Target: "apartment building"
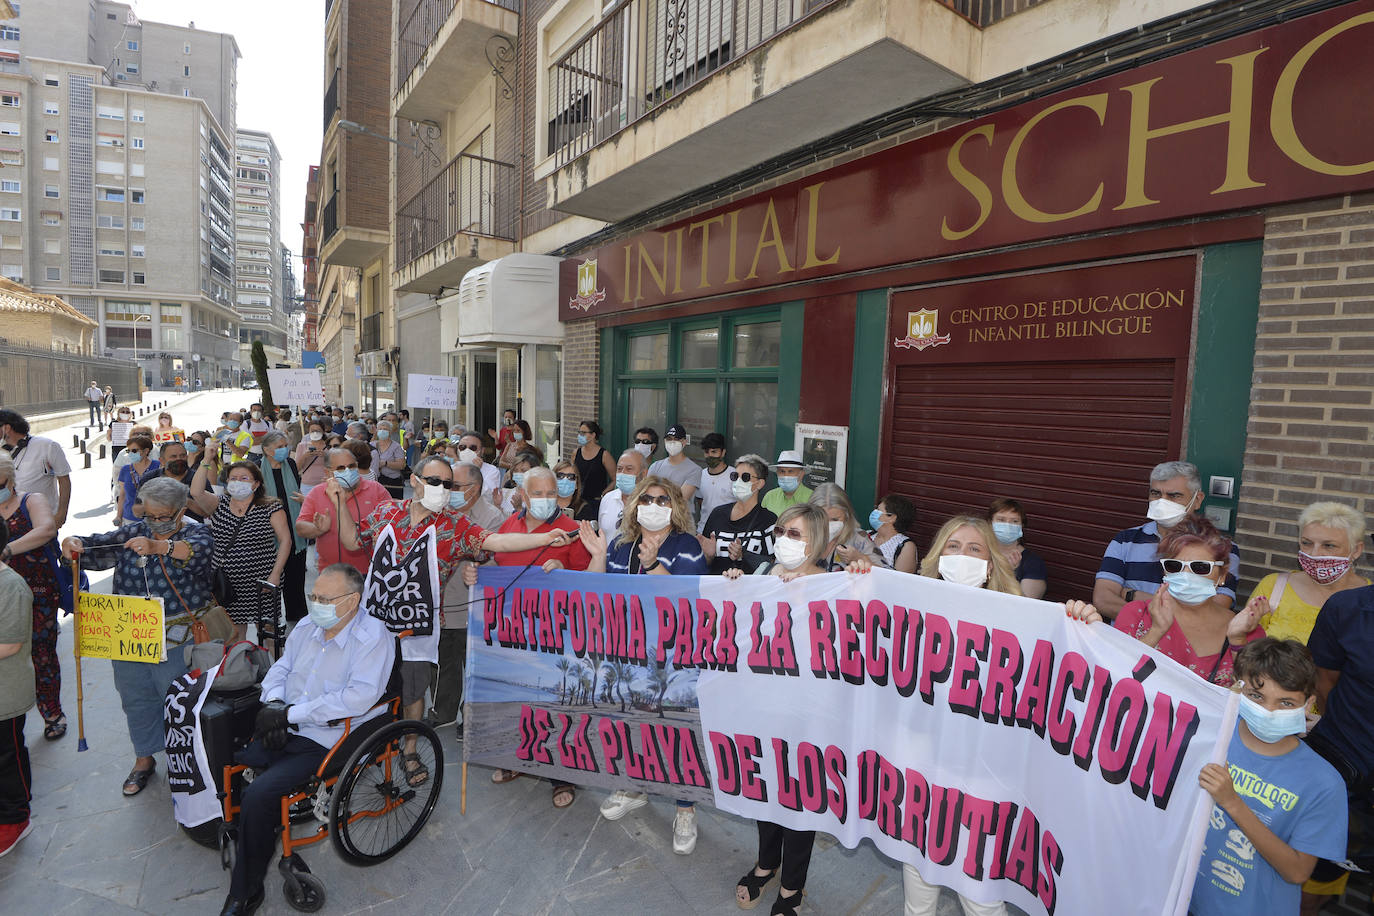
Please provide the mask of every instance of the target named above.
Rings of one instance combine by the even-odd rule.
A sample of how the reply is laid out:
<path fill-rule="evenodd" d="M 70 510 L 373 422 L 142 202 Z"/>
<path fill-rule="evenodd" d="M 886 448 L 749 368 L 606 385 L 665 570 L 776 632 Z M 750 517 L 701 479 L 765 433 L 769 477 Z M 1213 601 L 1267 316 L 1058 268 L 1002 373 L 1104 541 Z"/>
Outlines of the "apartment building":
<path fill-rule="evenodd" d="M 1369 276 L 1374 276 L 1374 168 L 1364 90 L 1374 85 L 1374 4 L 1270 0 L 1248 3 L 932 0 L 688 1 L 670 9 L 654 0 L 531 0 L 519 25 L 526 64 L 515 87 L 525 113 L 523 200 L 607 224 L 563 246 L 557 307 L 565 336 L 563 427 L 600 416 L 608 448 L 623 448 L 636 426 L 682 423 L 694 438 L 719 430 L 734 453 L 802 449 L 814 479 L 840 481 L 862 515 L 880 494 L 901 493 L 916 502 L 920 545 L 953 513 L 982 511 L 995 496 L 1014 496 L 1027 507 L 1031 543 L 1049 564 L 1051 597 L 1086 597 L 1111 534 L 1141 520 L 1147 468 L 1180 457 L 1203 469 L 1207 515 L 1241 544 L 1243 579 L 1295 564 L 1296 516 L 1309 501 L 1337 498 L 1374 514 Z M 527 239 L 568 224 L 537 216 Z"/>
<path fill-rule="evenodd" d="M 0 114 L 10 115 L 0 127 L 0 160 L 10 175 L 0 199 L 0 271 L 46 294 L 58 295 L 99 323 L 98 352 L 138 361 L 146 385 L 172 385 L 177 378 L 206 387 L 235 382 L 238 362 L 237 316 L 234 310 L 234 243 L 232 173 L 229 161 L 237 51 L 231 36 L 138 21 L 126 4 L 54 1 L 25 4 L 10 25 L 19 50 L 0 53 Z M 204 59 L 179 65 L 193 75 L 173 77 L 172 60 Z"/>
<path fill-rule="evenodd" d="M 395 403 L 398 356 L 390 278 L 388 195 L 391 148 L 388 138 L 391 13 L 389 0 L 331 0 L 326 11 L 324 126 L 318 181 L 317 239 L 318 243 L 318 346 L 323 356 L 325 392 L 329 398 L 375 412 Z"/>
<path fill-rule="evenodd" d="M 313 165 L 308 168 L 304 212 L 305 219 L 301 225 L 302 235 L 302 304 L 305 317 L 302 329 L 303 367 L 320 365 L 321 358 L 318 347 L 318 307 L 319 261 L 318 256 L 319 166 Z"/>
<path fill-rule="evenodd" d="M 270 133 L 240 128 L 237 133 L 235 152 L 235 216 L 236 238 L 235 262 L 236 282 L 235 305 L 239 318 L 240 371 L 251 373 L 251 347 L 254 342 L 262 341 L 269 367 L 287 366 L 288 348 L 285 297 L 292 294 L 282 268 L 280 155 Z"/>

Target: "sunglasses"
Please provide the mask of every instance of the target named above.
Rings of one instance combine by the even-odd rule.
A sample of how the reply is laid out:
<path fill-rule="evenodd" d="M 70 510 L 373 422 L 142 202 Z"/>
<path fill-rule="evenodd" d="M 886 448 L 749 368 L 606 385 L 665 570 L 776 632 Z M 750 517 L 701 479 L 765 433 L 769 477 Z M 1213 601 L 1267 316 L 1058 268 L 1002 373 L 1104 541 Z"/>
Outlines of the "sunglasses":
<path fill-rule="evenodd" d="M 738 480 L 742 480 L 747 483 L 760 478 L 750 472 L 741 472 L 731 471 L 729 474 L 729 478 L 732 482 Z"/>
<path fill-rule="evenodd" d="M 478 447 L 467 444 L 460 444 L 456 446 L 458 451 L 477 451 Z"/>
<path fill-rule="evenodd" d="M 1206 561 L 1202 560 L 1184 561 L 1176 559 L 1163 559 L 1159 561 L 1165 573 L 1179 573 L 1186 568 L 1195 574 L 1205 576 L 1209 575 L 1217 567 L 1226 565 L 1226 561 Z"/>
<path fill-rule="evenodd" d="M 426 484 L 432 486 L 441 486 L 449 490 L 460 489 L 465 485 L 453 480 L 448 480 L 435 476 L 419 478 Z"/>
<path fill-rule="evenodd" d="M 634 441 L 638 444 L 652 445 L 654 441 L 647 439 L 637 439 Z"/>
<path fill-rule="evenodd" d="M 806 540 L 804 532 L 797 528 L 791 528 L 785 529 L 780 526 L 773 527 L 773 534 L 775 539 L 786 537 L 798 541 L 802 541 Z"/>
<path fill-rule="evenodd" d="M 577 479 L 576 475 L 571 473 L 559 473 L 555 475 L 558 480 L 576 481 Z"/>
<path fill-rule="evenodd" d="M 662 507 L 670 507 L 672 503 L 671 497 L 665 494 L 657 496 L 652 496 L 646 493 L 640 496 L 638 503 L 641 505 L 646 505 L 655 504 Z"/>

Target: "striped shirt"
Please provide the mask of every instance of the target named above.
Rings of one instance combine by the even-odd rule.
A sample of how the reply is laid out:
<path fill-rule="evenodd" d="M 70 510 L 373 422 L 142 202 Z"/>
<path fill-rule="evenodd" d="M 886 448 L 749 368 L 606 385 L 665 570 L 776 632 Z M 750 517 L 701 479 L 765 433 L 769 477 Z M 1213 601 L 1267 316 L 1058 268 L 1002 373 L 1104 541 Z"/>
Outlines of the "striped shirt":
<path fill-rule="evenodd" d="M 708 566 L 699 542 L 694 534 L 675 531 L 667 536 L 657 553 L 658 559 L 671 575 L 707 575 Z M 639 571 L 636 542 L 624 542 L 617 536 L 609 546 L 605 572 L 624 574 Z"/>
<path fill-rule="evenodd" d="M 1162 582 L 1163 571 L 1158 561 L 1157 546 L 1160 540 L 1156 521 L 1150 521 L 1145 524 L 1119 532 L 1107 547 L 1096 579 L 1104 579 L 1122 585 L 1124 589 L 1152 595 Z M 1232 540 L 1227 578 L 1217 591 L 1235 601 L 1237 578 L 1239 567 L 1239 549 Z"/>

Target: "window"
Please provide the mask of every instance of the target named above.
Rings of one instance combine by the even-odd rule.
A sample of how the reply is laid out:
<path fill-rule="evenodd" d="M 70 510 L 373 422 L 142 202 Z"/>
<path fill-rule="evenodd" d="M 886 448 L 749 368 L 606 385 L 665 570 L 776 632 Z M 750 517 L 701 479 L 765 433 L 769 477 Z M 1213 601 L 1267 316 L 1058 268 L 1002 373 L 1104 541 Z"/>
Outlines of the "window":
<path fill-rule="evenodd" d="M 124 167 L 123 162 L 107 160 L 97 160 L 97 173 L 105 175 L 111 175 L 122 176 L 124 173 Z"/>
<path fill-rule="evenodd" d="M 45 130 L 44 138 L 45 142 L 54 143 L 59 142 L 59 132 L 54 129 Z"/>
<path fill-rule="evenodd" d="M 160 303 L 160 319 L 163 324 L 172 323 L 179 324 L 183 322 L 182 311 L 182 305 L 179 303 Z"/>
<path fill-rule="evenodd" d="M 141 123 L 145 120 L 144 112 L 141 110 L 134 109 L 130 111 L 130 121 Z"/>
<path fill-rule="evenodd" d="M 0 134 L 12 136 L 21 136 L 21 125 L 17 122 L 6 122 L 0 122 Z"/>
<path fill-rule="evenodd" d="M 132 272 L 132 283 L 135 285 L 145 285 L 145 274 L 141 272 Z"/>
<path fill-rule="evenodd" d="M 45 86 L 52 87 L 56 87 L 60 86 L 58 77 L 50 75 L 46 75 L 44 81 Z"/>
<path fill-rule="evenodd" d="M 191 97 L 191 89 L 183 89 L 183 96 L 188 98 Z"/>
<path fill-rule="evenodd" d="M 61 281 L 61 271 L 60 267 L 54 267 L 50 266 L 46 268 L 46 280 L 51 281 Z"/>
<path fill-rule="evenodd" d="M 123 202 L 125 199 L 125 193 L 123 189 L 117 189 L 101 187 L 97 189 L 97 199 L 102 201 L 117 202 Z"/>
<path fill-rule="evenodd" d="M 44 157 L 44 169 L 51 171 L 58 171 L 60 167 L 59 159 L 56 157 Z"/>
<path fill-rule="evenodd" d="M 55 116 L 60 114 L 60 109 L 58 103 L 54 102 L 44 102 L 44 114 Z"/>
<path fill-rule="evenodd" d="M 183 348 L 183 332 L 181 328 L 177 327 L 161 327 L 161 348 L 165 350 L 179 350 Z"/>
<path fill-rule="evenodd" d="M 131 163 L 129 167 L 129 173 L 130 177 L 144 177 L 145 173 L 145 165 L 142 163 Z"/>
<path fill-rule="evenodd" d="M 11 265 L 7 264 L 0 267 L 0 275 L 14 282 L 22 283 L 23 279 L 22 272 L 22 268 L 18 265 Z"/>
<path fill-rule="evenodd" d="M 107 300 L 105 307 L 105 316 L 107 320 L 130 321 L 135 321 L 141 316 L 152 317 L 152 306 L 150 302 L 135 302 L 115 300 Z"/>
<path fill-rule="evenodd" d="M 131 256 L 135 258 L 145 258 L 145 246 L 140 244 L 131 246 Z"/>
<path fill-rule="evenodd" d="M 113 13 L 107 13 L 106 16 L 107 20 L 113 21 L 117 21 L 117 15 Z"/>
<path fill-rule="evenodd" d="M 125 253 L 124 249 L 116 248 L 103 247 L 98 250 L 98 253 L 102 256 L 108 256 L 123 257 Z"/>
<path fill-rule="evenodd" d="M 124 228 L 124 220 L 122 216 L 116 215 L 101 214 L 97 216 L 97 228 L 107 228 L 120 229 Z"/>
<path fill-rule="evenodd" d="M 126 48 L 131 51 L 135 51 L 139 50 L 139 42 L 136 40 L 128 40 L 126 43 Z"/>
<path fill-rule="evenodd" d="M 144 231 L 144 217 L 132 217 L 130 221 L 130 229 L 134 231 Z"/>
<path fill-rule="evenodd" d="M 6 25 L 0 27 L 0 40 L 16 41 L 20 40 L 20 28 L 13 26 Z"/>
<path fill-rule="evenodd" d="M 142 190 L 130 190 L 130 202 L 136 204 L 143 204 L 145 201 L 145 192 Z"/>
<path fill-rule="evenodd" d="M 5 92 L 0 92 L 0 107 L 8 107 L 17 108 L 21 107 L 21 99 L 19 95 L 15 93 Z"/>
<path fill-rule="evenodd" d="M 125 275 L 123 270 L 103 269 L 98 270 L 98 281 L 104 283 L 123 283 Z"/>
<path fill-rule="evenodd" d="M 45 184 L 44 189 L 44 194 L 45 198 L 54 199 L 60 198 L 60 190 L 57 185 Z"/>
<path fill-rule="evenodd" d="M 59 239 L 46 239 L 44 242 L 45 253 L 50 254 L 61 254 L 61 243 Z"/>
<path fill-rule="evenodd" d="M 19 166 L 23 164 L 23 159 L 22 152 L 16 150 L 0 149 L 0 163 L 7 165 L 12 165 Z"/>
<path fill-rule="evenodd" d="M 184 65 L 183 70 L 183 75 L 188 78 L 191 74 L 189 65 Z"/>
<path fill-rule="evenodd" d="M 139 65 L 131 63 L 125 66 L 126 73 L 133 74 L 137 74 L 139 71 Z"/>
<path fill-rule="evenodd" d="M 123 139 L 121 136 L 108 134 L 101 134 L 97 135 L 97 146 L 108 147 L 123 147 Z"/>
<path fill-rule="evenodd" d="M 116 74 L 116 79 L 120 81 L 127 81 L 127 76 L 123 73 Z"/>
<path fill-rule="evenodd" d="M 133 327 L 107 326 L 105 330 L 105 344 L 109 347 L 119 349 L 132 349 L 136 338 L 139 349 L 151 349 L 152 341 L 151 328 L 147 327 L 145 322 Z"/>
<path fill-rule="evenodd" d="M 130 144 L 133 149 L 144 149 L 144 138 L 139 137 L 135 137 L 130 139 Z"/>
<path fill-rule="evenodd" d="M 192 49 L 190 44 L 185 44 L 184 47 L 183 53 L 188 55 L 192 53 Z"/>
<path fill-rule="evenodd" d="M 124 120 L 124 113 L 122 108 L 113 106 L 107 106 L 101 105 L 97 107 L 97 114 L 98 118 L 112 120 Z"/>
<path fill-rule="evenodd" d="M 21 193 L 21 182 L 18 180 L 0 179 L 0 192 L 13 193 Z"/>
<path fill-rule="evenodd" d="M 15 208 L 0 208 L 0 221 L 19 221 L 23 218 L 21 209 Z"/>
<path fill-rule="evenodd" d="M 53 227 L 60 226 L 61 222 L 61 218 L 60 214 L 52 213 L 48 213 L 43 216 L 43 226 Z"/>

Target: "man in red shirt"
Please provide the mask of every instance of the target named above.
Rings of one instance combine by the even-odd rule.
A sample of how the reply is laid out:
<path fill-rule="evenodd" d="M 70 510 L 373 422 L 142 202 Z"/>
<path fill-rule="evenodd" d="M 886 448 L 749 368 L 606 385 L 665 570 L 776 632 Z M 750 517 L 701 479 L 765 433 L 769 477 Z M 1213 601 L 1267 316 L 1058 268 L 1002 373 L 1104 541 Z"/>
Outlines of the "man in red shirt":
<path fill-rule="evenodd" d="M 315 539 L 318 553 L 318 569 L 322 570 L 338 562 L 348 563 L 366 577 L 372 554 L 367 550 L 347 550 L 342 548 L 337 520 L 338 504 L 324 486 L 315 486 L 305 498 L 296 524 L 297 532 L 304 538 Z M 350 449 L 334 448 L 326 452 L 327 480 L 336 480 L 345 497 L 344 505 L 355 525 L 366 520 L 377 506 L 391 498 L 385 487 L 376 481 L 361 478 L 358 459 Z"/>
<path fill-rule="evenodd" d="M 395 530 L 397 559 L 403 558 L 426 529 L 435 529 L 441 595 L 458 562 L 464 559 L 484 560 L 489 553 L 524 551 L 561 546 L 570 540 L 563 529 L 549 529 L 539 533 L 489 533 L 472 523 L 468 517 L 450 509 L 449 493 L 462 487 L 455 479 L 452 467 L 442 458 L 433 457 L 423 460 L 411 478 L 412 488 L 421 498 L 382 501 L 360 526 L 350 513 L 337 510 L 344 495 L 338 480 L 331 477 L 323 487 L 335 502 L 341 543 L 345 550 L 366 550 L 369 555 L 379 536 L 389 525 Z M 407 655 L 407 640 L 402 640 L 402 702 L 406 718 L 420 719 L 433 665 L 438 657 L 419 659 Z M 407 777 L 412 785 L 421 785 L 430 774 L 415 756 L 406 756 Z M 406 755 L 413 755 L 414 739 L 407 739 Z"/>

